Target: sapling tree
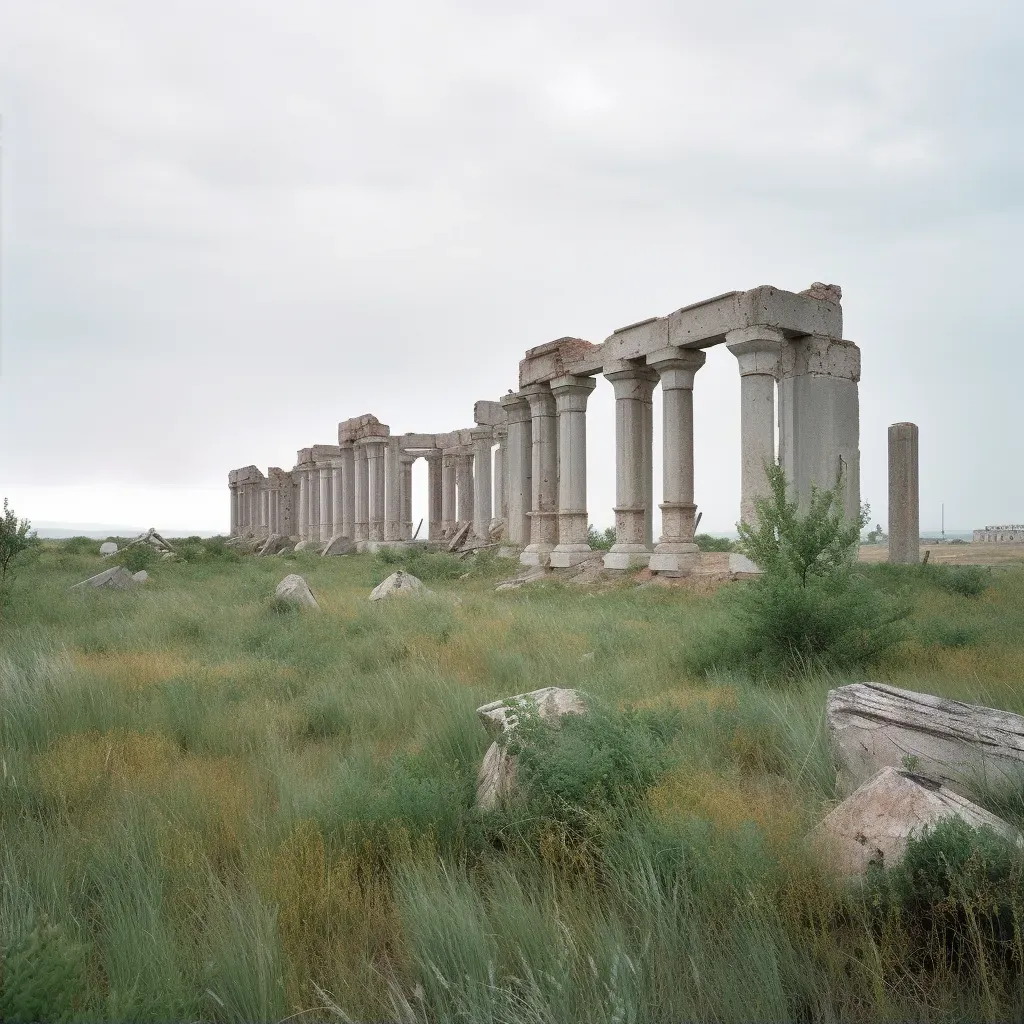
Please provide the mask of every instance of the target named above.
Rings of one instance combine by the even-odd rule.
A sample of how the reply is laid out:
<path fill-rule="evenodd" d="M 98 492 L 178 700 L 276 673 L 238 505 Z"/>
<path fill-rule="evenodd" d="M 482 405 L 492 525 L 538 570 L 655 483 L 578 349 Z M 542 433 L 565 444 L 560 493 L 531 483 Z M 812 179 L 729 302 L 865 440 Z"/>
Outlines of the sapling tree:
<path fill-rule="evenodd" d="M 6 496 L 3 502 L 3 514 L 0 520 L 0 593 L 6 588 L 13 562 L 17 555 L 31 545 L 35 535 L 30 533 L 31 525 L 27 519 L 19 520 L 10 506 Z"/>

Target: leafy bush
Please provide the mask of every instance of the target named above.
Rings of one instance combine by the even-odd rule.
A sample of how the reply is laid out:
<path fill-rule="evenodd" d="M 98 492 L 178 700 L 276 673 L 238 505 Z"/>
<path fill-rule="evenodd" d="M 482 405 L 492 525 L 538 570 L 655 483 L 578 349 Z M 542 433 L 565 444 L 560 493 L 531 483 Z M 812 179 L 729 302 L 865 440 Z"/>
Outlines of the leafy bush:
<path fill-rule="evenodd" d="M 63 926 L 50 924 L 43 916 L 29 932 L 3 952 L 3 978 L 0 990 L 0 1020 L 28 1024 L 39 1021 L 65 1022 L 75 1017 L 78 1002 L 86 988 L 87 949 L 69 938 Z"/>
<path fill-rule="evenodd" d="M 896 918 L 925 954 L 943 963 L 973 961 L 975 966 L 986 959 L 999 959 L 1008 967 L 1019 950 L 1021 929 L 1024 924 L 1024 856 L 1010 842 L 987 826 L 976 830 L 961 818 L 952 817 L 910 838 L 903 861 L 890 869 L 871 868 L 866 888 L 879 920 Z"/>
<path fill-rule="evenodd" d="M 654 786 L 666 766 L 668 745 L 680 727 L 680 714 L 630 710 L 620 713 L 591 702 L 585 715 L 566 715 L 559 719 L 557 727 L 543 720 L 535 707 L 527 703 L 517 707 L 518 724 L 505 738 L 508 751 L 517 756 L 517 780 L 531 814 L 569 826 L 572 830 L 589 831 L 592 819 L 610 812 L 634 811 Z"/>
<path fill-rule="evenodd" d="M 595 550 L 609 550 L 615 542 L 616 538 L 615 527 L 608 527 L 604 530 L 599 532 L 593 525 L 588 525 L 588 543 L 591 548 Z"/>
<path fill-rule="evenodd" d="M 991 578 L 990 570 L 984 567 L 975 565 L 951 566 L 928 565 L 923 567 L 930 582 L 947 592 L 966 597 L 977 597 L 988 588 Z"/>
<path fill-rule="evenodd" d="M 781 466 L 766 466 L 771 495 L 755 500 L 756 526 L 741 521 L 739 548 L 763 570 L 757 579 L 725 596 L 733 616 L 718 632 L 699 642 L 691 657 L 695 668 L 744 669 L 756 677 L 775 678 L 816 669 L 844 671 L 872 664 L 903 638 L 910 607 L 904 598 L 874 587 L 854 566 L 857 541 L 868 512 L 864 508 L 856 521 L 844 521 L 839 495 L 839 480 L 833 490 L 812 489 L 806 514 L 787 496 L 787 481 Z"/>
<path fill-rule="evenodd" d="M 125 547 L 114 556 L 114 561 L 132 574 L 148 568 L 159 558 L 159 554 L 149 543 L 141 542 Z"/>
<path fill-rule="evenodd" d="M 68 554 L 98 554 L 99 548 L 99 542 L 91 538 L 83 536 L 76 536 L 65 539 L 61 543 L 61 547 L 64 552 Z"/>
<path fill-rule="evenodd" d="M 694 541 L 701 552 L 731 552 L 736 549 L 736 545 L 734 541 L 724 537 L 718 537 L 706 534 L 696 534 Z"/>
<path fill-rule="evenodd" d="M 921 625 L 918 632 L 919 637 L 923 643 L 929 646 L 960 648 L 975 646 L 981 641 L 981 631 L 974 627 L 958 623 L 950 623 L 940 619 L 933 619 Z"/>
<path fill-rule="evenodd" d="M 194 536 L 174 541 L 175 551 L 183 561 L 194 563 L 227 562 L 237 562 L 242 559 L 237 550 L 227 546 L 225 537 L 219 536 L 204 538 Z"/>

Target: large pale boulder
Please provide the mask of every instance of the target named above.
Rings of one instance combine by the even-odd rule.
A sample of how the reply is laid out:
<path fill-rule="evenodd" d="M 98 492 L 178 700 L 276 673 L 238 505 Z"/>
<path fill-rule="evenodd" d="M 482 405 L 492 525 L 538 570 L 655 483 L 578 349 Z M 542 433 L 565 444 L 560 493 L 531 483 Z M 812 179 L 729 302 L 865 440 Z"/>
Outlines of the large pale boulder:
<path fill-rule="evenodd" d="M 357 550 L 355 542 L 349 538 L 339 535 L 337 535 L 330 540 L 322 552 L 323 557 L 339 556 L 353 553 Z"/>
<path fill-rule="evenodd" d="M 323 546 L 320 541 L 312 540 L 302 540 L 297 543 L 294 548 L 295 552 L 309 551 L 315 554 L 321 552 Z"/>
<path fill-rule="evenodd" d="M 133 575 L 121 566 L 113 566 L 113 567 L 73 586 L 69 589 L 107 589 L 126 590 L 136 586 L 138 582 Z"/>
<path fill-rule="evenodd" d="M 533 705 L 542 719 L 555 726 L 564 714 L 585 714 L 586 706 L 579 692 L 570 688 L 546 687 L 531 692 L 492 702 L 477 709 L 477 713 L 488 732 L 494 739 L 486 753 L 478 773 L 476 796 L 476 805 L 483 810 L 491 810 L 514 793 L 517 757 L 510 753 L 502 740 L 505 734 L 515 729 L 518 721 L 517 708 Z"/>
<path fill-rule="evenodd" d="M 132 578 L 138 583 L 147 583 L 150 577 L 147 571 L 143 569 L 135 573 Z"/>
<path fill-rule="evenodd" d="M 105 558 L 110 557 L 118 552 L 119 549 L 117 543 L 110 541 L 101 543 L 100 548 L 100 555 Z"/>
<path fill-rule="evenodd" d="M 1024 845 L 1024 838 L 1009 824 L 952 790 L 930 779 L 891 767 L 884 767 L 827 815 L 808 837 L 816 851 L 839 873 L 850 876 L 864 875 L 871 864 L 890 868 L 902 860 L 909 838 L 947 818 L 959 817 L 975 828 L 986 826 L 1018 845 Z"/>
<path fill-rule="evenodd" d="M 290 574 L 279 583 L 275 591 L 276 598 L 304 607 L 319 609 L 319 605 L 303 577 L 297 574 Z"/>
<path fill-rule="evenodd" d="M 966 795 L 976 792 L 978 782 L 1019 784 L 1024 777 L 1024 717 L 1012 713 L 901 689 L 876 682 L 845 685 L 829 692 L 827 702 L 827 718 L 833 749 L 841 768 L 841 781 L 848 791 L 867 780 L 885 766 L 904 767 L 917 774 L 932 778 Z"/>
<path fill-rule="evenodd" d="M 433 593 L 418 578 L 402 570 L 397 570 L 374 588 L 369 596 L 369 601 L 376 601 L 397 596 L 427 596 Z"/>

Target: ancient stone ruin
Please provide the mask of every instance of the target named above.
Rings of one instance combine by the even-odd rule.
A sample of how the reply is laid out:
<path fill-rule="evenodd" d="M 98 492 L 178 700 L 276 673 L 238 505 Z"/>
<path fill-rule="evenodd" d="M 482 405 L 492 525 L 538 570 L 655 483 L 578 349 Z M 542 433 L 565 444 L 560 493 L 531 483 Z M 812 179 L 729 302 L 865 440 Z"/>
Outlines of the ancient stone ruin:
<path fill-rule="evenodd" d="M 809 497 L 811 486 L 832 487 L 841 473 L 845 510 L 851 518 L 859 512 L 859 347 L 843 338 L 840 288 L 818 283 L 800 294 L 765 286 L 742 292 L 731 292 L 615 330 L 601 345 L 567 337 L 528 350 L 520 363 L 516 387 L 498 401 L 476 401 L 472 425 L 440 433 L 397 433 L 369 413 L 341 422 L 336 444 L 318 444 L 299 450 L 293 469 L 271 468 L 265 476 L 254 464 L 230 472 L 231 534 L 265 539 L 274 534 L 324 546 L 341 537 L 363 551 L 412 541 L 412 466 L 417 458 L 428 460 L 429 541 L 450 542 L 464 531 L 470 545 L 502 540 L 526 565 L 568 567 L 594 556 L 587 542 L 586 411 L 599 373 L 612 383 L 615 401 L 616 447 L 615 543 L 603 559 L 609 570 L 645 566 L 658 573 L 688 572 L 696 562 L 695 528 L 693 386 L 708 349 L 724 344 L 737 360 L 741 393 L 741 519 L 752 520 L 754 498 L 766 492 L 765 464 L 779 458 L 801 501 Z M 654 390 L 660 382 L 663 407 L 662 535 L 655 544 L 653 533 L 652 423 Z"/>
<path fill-rule="evenodd" d="M 1024 524 L 1010 524 L 1008 525 L 993 525 L 987 526 L 982 530 L 973 530 L 973 542 L 978 543 L 1024 543 Z"/>

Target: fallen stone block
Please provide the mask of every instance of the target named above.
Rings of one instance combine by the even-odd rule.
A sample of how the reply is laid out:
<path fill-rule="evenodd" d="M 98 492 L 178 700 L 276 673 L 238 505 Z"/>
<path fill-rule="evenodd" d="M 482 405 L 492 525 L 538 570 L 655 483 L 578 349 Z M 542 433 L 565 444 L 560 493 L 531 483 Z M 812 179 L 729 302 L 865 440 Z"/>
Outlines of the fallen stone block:
<path fill-rule="evenodd" d="M 833 750 L 841 766 L 840 781 L 849 791 L 872 776 L 883 766 L 905 767 L 919 775 L 927 776 L 966 795 L 977 792 L 978 783 L 1019 785 L 1024 776 L 1024 717 L 1007 712 L 871 682 L 850 684 L 830 691 L 827 700 L 827 719 Z"/>
<path fill-rule="evenodd" d="M 338 535 L 331 539 L 322 552 L 323 557 L 348 555 L 356 552 L 357 548 L 355 542 L 349 538 Z"/>
<path fill-rule="evenodd" d="M 110 541 L 100 544 L 100 555 L 105 558 L 110 557 L 118 552 L 119 549 L 117 543 Z"/>
<path fill-rule="evenodd" d="M 288 538 L 276 533 L 271 533 L 256 554 L 261 557 L 278 554 L 284 547 L 288 546 Z"/>
<path fill-rule="evenodd" d="M 515 792 L 516 756 L 508 752 L 503 736 L 514 729 L 518 722 L 517 707 L 533 705 L 542 719 L 555 727 L 564 714 L 585 714 L 587 708 L 579 692 L 570 688 L 547 687 L 531 692 L 492 702 L 477 709 L 477 713 L 494 741 L 488 749 L 478 772 L 476 795 L 476 805 L 483 810 L 493 809 Z"/>
<path fill-rule="evenodd" d="M 136 586 L 138 581 L 127 570 L 120 566 L 115 566 L 69 588 L 74 590 L 82 588 L 126 590 Z"/>
<path fill-rule="evenodd" d="M 290 574 L 279 583 L 275 591 L 275 598 L 295 604 L 301 607 L 307 607 L 319 609 L 319 605 L 303 577 L 297 574 Z"/>
<path fill-rule="evenodd" d="M 294 552 L 309 551 L 315 554 L 322 552 L 322 546 L 319 541 L 311 540 L 302 540 L 297 543 L 294 548 Z"/>
<path fill-rule="evenodd" d="M 818 854 L 838 872 L 848 876 L 863 876 L 872 864 L 882 867 L 891 867 L 899 863 L 905 852 L 909 838 L 949 817 L 958 817 L 975 828 L 986 826 L 1019 846 L 1024 845 L 1024 837 L 1006 822 L 940 783 L 906 771 L 887 766 L 883 768 L 826 816 L 807 837 Z"/>
<path fill-rule="evenodd" d="M 428 596 L 433 593 L 416 577 L 400 569 L 389 576 L 370 592 L 369 601 L 377 601 L 397 596 Z"/>
<path fill-rule="evenodd" d="M 138 583 L 147 583 L 150 577 L 147 571 L 143 569 L 133 574 L 132 578 Z"/>

